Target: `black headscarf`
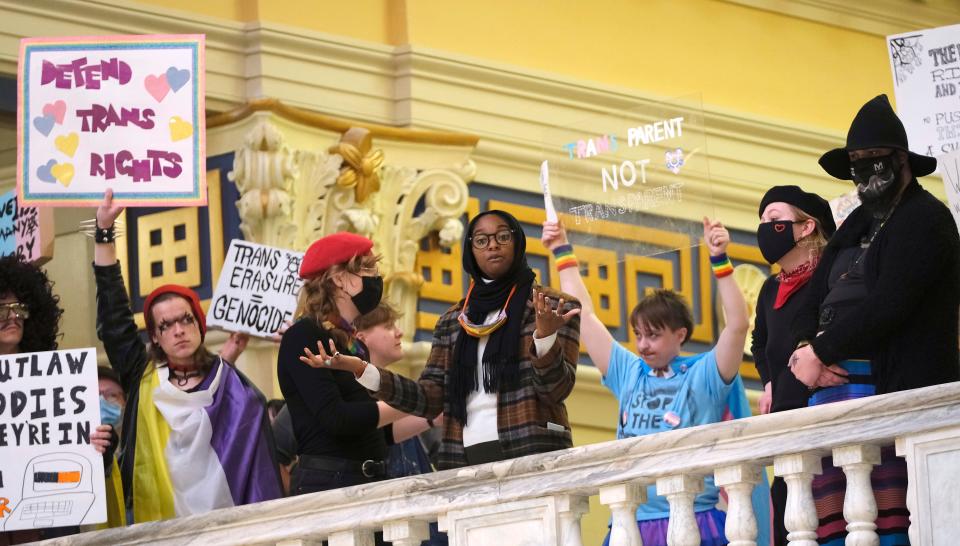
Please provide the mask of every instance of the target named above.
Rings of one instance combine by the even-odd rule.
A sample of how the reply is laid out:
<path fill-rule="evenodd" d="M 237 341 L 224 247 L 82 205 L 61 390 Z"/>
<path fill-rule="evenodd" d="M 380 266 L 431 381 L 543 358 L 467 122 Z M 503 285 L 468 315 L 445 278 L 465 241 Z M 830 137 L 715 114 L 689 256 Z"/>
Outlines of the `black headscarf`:
<path fill-rule="evenodd" d="M 516 286 L 515 293 L 508 306 L 506 323 L 490 335 L 483 353 L 483 386 L 485 391 L 495 393 L 502 389 L 514 388 L 519 382 L 519 355 L 523 316 L 535 276 L 525 260 L 526 239 L 521 224 L 511 214 L 498 210 L 492 210 L 477 215 L 471 221 L 463 239 L 462 266 L 471 277 L 474 284 L 465 313 L 471 323 L 482 324 L 489 313 L 503 308 L 512 289 Z M 513 261 L 509 270 L 492 282 L 486 282 L 474 256 L 470 238 L 479 219 L 488 214 L 494 214 L 504 220 L 513 232 Z M 451 386 L 447 394 L 452 416 L 466 426 L 466 401 L 470 393 L 477 391 L 477 365 L 478 339 L 461 330 L 455 343 L 451 372 Z"/>

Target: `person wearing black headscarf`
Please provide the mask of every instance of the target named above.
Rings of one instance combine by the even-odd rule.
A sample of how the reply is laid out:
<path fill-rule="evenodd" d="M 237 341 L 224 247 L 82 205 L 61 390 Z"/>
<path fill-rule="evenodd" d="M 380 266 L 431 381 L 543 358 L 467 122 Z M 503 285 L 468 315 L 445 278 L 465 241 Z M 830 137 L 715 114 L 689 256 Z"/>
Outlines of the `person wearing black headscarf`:
<path fill-rule="evenodd" d="M 466 297 L 443 314 L 435 327 L 431 353 L 419 380 L 414 381 L 386 370 L 364 365 L 354 357 L 317 355 L 316 360 L 324 365 L 356 373 L 357 380 L 379 398 L 400 411 L 431 419 L 444 412 L 444 434 L 437 460 L 439 469 L 454 468 L 572 447 L 571 431 L 564 401 L 574 387 L 579 350 L 579 304 L 574 298 L 538 284 L 526 260 L 526 240 L 521 224 L 509 213 L 495 210 L 478 214 L 470 223 L 463 242 L 463 268 L 471 277 Z"/>

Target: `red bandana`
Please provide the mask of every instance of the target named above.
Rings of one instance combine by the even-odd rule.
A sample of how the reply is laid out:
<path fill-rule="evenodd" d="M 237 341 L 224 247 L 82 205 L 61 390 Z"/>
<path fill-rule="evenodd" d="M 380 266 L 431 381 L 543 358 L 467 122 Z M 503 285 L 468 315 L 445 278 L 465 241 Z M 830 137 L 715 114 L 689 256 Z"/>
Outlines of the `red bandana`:
<path fill-rule="evenodd" d="M 779 285 L 773 309 L 778 309 L 782 307 L 791 296 L 805 284 L 811 278 L 813 273 L 817 266 L 818 260 L 816 259 L 802 264 L 792 271 L 788 272 L 782 271 L 778 274 L 777 278 Z"/>

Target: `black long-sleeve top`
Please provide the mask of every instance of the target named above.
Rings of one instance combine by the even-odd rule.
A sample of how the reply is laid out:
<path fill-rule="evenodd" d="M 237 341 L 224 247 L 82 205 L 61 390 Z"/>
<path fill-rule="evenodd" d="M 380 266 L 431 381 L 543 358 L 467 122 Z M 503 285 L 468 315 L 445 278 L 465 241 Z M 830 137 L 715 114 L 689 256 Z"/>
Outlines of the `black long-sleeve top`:
<path fill-rule="evenodd" d="M 299 455 L 319 455 L 353 460 L 361 462 L 368 459 L 383 460 L 387 452 L 387 437 L 392 435 L 392 427 L 378 430 L 379 411 L 376 402 L 364 387 L 358 383 L 352 373 L 338 370 L 313 368 L 299 360 L 307 347 L 316 354 L 318 340 L 327 348 L 332 335 L 311 318 L 302 318 L 284 333 L 279 350 L 277 369 L 279 385 L 291 416 Z M 337 350 L 344 354 L 352 354 L 345 347 L 337 346 Z"/>
<path fill-rule="evenodd" d="M 844 222 L 825 249 L 819 266 L 810 282 L 811 289 L 798 316 L 794 329 L 796 341 L 809 340 L 814 352 L 827 365 L 858 356 L 867 356 L 873 363 L 878 394 L 905 390 L 960 380 L 960 352 L 958 348 L 958 317 L 960 306 L 960 235 L 949 209 L 918 184 L 914 179 L 904 192 L 899 204 L 871 244 L 863 259 L 864 282 L 869 295 L 848 313 L 830 323 L 823 333 L 817 336 L 820 305 L 828 293 L 830 272 L 841 250 L 861 244 L 862 237 L 869 235 L 874 220 L 864 207 L 857 208 Z"/>
<path fill-rule="evenodd" d="M 809 281 L 794 292 L 781 308 L 773 309 L 780 283 L 775 275 L 769 277 L 762 287 L 757 301 L 755 325 L 752 335 L 752 352 L 756 367 L 763 383 L 772 382 L 772 400 L 771 413 L 806 407 L 809 394 L 808 388 L 798 380 L 788 368 L 788 361 L 795 348 L 792 326 L 799 311 L 803 308 L 804 302 L 810 291 Z"/>

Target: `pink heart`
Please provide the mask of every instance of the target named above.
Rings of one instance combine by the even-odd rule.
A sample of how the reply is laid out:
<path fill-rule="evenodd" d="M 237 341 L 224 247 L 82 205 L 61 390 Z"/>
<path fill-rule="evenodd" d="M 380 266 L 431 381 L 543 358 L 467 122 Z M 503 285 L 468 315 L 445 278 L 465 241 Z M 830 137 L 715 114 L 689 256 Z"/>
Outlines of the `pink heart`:
<path fill-rule="evenodd" d="M 62 124 L 66 111 L 66 103 L 62 100 L 58 100 L 54 102 L 44 105 L 42 111 L 43 115 L 53 115 L 54 118 L 57 124 Z"/>
<path fill-rule="evenodd" d="M 159 102 L 163 100 L 170 90 L 165 74 L 158 75 L 160 76 L 148 75 L 145 79 L 144 85 L 149 94 Z"/>

